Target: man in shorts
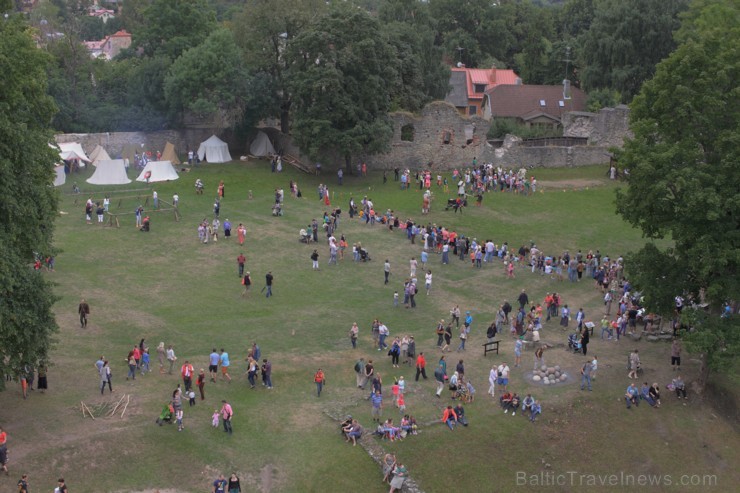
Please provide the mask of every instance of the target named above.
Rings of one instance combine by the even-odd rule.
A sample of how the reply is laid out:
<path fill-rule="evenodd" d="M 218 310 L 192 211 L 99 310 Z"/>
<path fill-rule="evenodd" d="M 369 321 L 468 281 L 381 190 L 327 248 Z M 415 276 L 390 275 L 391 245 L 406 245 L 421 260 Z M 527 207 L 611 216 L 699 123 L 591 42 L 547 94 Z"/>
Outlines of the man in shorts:
<path fill-rule="evenodd" d="M 220 362 L 220 356 L 215 348 L 213 348 L 211 353 L 209 357 L 209 373 L 211 378 L 211 382 L 215 383 L 218 371 L 218 367 Z"/>
<path fill-rule="evenodd" d="M 499 386 L 501 391 L 506 392 L 508 384 L 510 370 L 506 362 L 503 362 L 498 368 L 498 378 L 497 382 Z"/>
<path fill-rule="evenodd" d="M 220 359 L 222 375 L 230 384 L 231 378 L 228 372 L 230 364 L 229 357 L 228 353 L 222 348 L 220 351 Z"/>

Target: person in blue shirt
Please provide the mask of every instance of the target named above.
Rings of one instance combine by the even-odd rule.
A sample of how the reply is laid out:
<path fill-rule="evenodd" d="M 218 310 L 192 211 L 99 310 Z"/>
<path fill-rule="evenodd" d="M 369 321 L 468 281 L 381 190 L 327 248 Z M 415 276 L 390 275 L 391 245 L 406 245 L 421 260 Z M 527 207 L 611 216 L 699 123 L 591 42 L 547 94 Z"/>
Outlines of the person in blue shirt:
<path fill-rule="evenodd" d="M 625 398 L 627 409 L 631 409 L 631 405 L 639 406 L 639 392 L 637 388 L 633 382 L 628 387 L 625 394 Z"/>
<path fill-rule="evenodd" d="M 209 373 L 211 378 L 211 382 L 215 383 L 218 371 L 218 367 L 221 359 L 219 354 L 215 348 L 213 348 L 211 353 L 209 357 Z"/>
<path fill-rule="evenodd" d="M 227 482 L 223 475 L 224 474 L 220 474 L 218 478 L 213 482 L 213 488 L 212 492 L 215 493 L 226 493 Z"/>
<path fill-rule="evenodd" d="M 465 326 L 466 333 L 470 333 L 470 328 L 472 324 L 473 320 L 473 318 L 470 311 L 466 311 L 466 316 L 464 324 Z"/>
<path fill-rule="evenodd" d="M 225 379 L 230 383 L 231 382 L 231 378 L 228 372 L 229 370 L 230 362 L 228 353 L 222 348 L 220 352 L 220 361 L 222 374 Z"/>

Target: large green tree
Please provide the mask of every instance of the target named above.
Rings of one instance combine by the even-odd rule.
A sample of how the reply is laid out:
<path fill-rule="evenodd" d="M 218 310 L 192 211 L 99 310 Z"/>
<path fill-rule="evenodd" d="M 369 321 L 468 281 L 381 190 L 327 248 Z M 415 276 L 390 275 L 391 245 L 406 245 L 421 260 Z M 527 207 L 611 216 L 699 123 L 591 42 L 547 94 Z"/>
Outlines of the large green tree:
<path fill-rule="evenodd" d="M 393 131 L 386 112 L 390 109 L 391 91 L 398 77 L 393 48 L 378 35 L 380 28 L 378 21 L 362 10 L 339 5 L 296 38 L 288 51 L 291 61 L 290 87 L 294 96 L 293 133 L 300 148 L 314 159 L 327 155 L 327 151 L 334 151 L 343 158 L 350 173 L 352 156 L 361 153 L 374 153 L 386 150 Z"/>
<path fill-rule="evenodd" d="M 143 18 L 141 27 L 133 33 L 133 45 L 142 48 L 147 56 L 161 55 L 173 60 L 186 50 L 200 44 L 216 27 L 216 19 L 215 12 L 207 0 L 154 0 L 150 5 L 144 8 L 142 14 Z"/>
<path fill-rule="evenodd" d="M 52 334 L 58 330 L 51 310 L 54 299 L 50 286 L 41 273 L 32 268 L 34 254 L 51 254 L 54 223 L 57 207 L 57 197 L 53 185 L 53 165 L 58 156 L 49 145 L 53 137 L 49 125 L 56 109 L 46 90 L 46 66 L 49 58 L 36 47 L 33 38 L 22 19 L 12 16 L 0 22 L 0 73 L 4 74 L 0 88 L 0 252 L 0 376 L 0 388 L 4 385 L 6 375 L 17 376 L 26 364 L 34 366 L 48 358 Z"/>
<path fill-rule="evenodd" d="M 210 34 L 203 43 L 184 52 L 172 65 L 164 82 L 165 97 L 170 111 L 176 113 L 179 119 L 185 111 L 211 119 L 215 118 L 225 127 L 232 126 L 241 119 L 246 104 L 248 76 L 241 54 L 235 42 L 231 30 L 220 28 Z"/>
<path fill-rule="evenodd" d="M 730 363 L 740 349 L 740 330 L 736 319 L 719 319 L 722 303 L 740 299 L 740 168 L 740 44 L 740 7 L 735 0 L 714 0 L 700 4 L 687 21 L 679 37 L 683 42 L 669 57 L 658 65 L 654 78 L 644 84 L 632 104 L 631 125 L 634 135 L 619 155 L 620 163 L 630 170 L 629 188 L 619 191 L 617 198 L 618 212 L 651 239 L 670 238 L 673 245 L 666 247 L 649 244 L 629 257 L 630 273 L 639 289 L 645 292 L 647 305 L 665 313 L 672 305 L 673 295 L 683 295 L 707 306 L 707 313 L 684 309 L 696 331 L 688 337 L 690 348 L 702 354 L 704 361 L 701 383 L 705 382 L 709 371 Z"/>
<path fill-rule="evenodd" d="M 650 79 L 655 71 L 656 64 L 670 54 L 676 47 L 673 35 L 680 25 L 679 14 L 685 10 L 689 0 L 626 0 L 617 2 L 609 0 L 597 0 L 595 12 L 589 30 L 579 38 L 583 82 L 587 90 L 607 88 L 618 90 L 622 95 L 623 102 L 629 102 L 639 90 L 644 81 Z"/>
<path fill-rule="evenodd" d="M 293 102 L 293 96 L 288 84 L 288 63 L 285 54 L 297 36 L 326 12 L 326 3 L 320 0 L 255 0 L 246 3 L 242 11 L 235 16 L 232 28 L 238 44 L 242 50 L 248 67 L 251 71 L 259 76 L 259 80 L 270 82 L 265 86 L 268 90 L 261 95 L 269 105 L 269 113 L 280 118 L 282 132 L 287 134 L 290 130 L 290 113 Z"/>

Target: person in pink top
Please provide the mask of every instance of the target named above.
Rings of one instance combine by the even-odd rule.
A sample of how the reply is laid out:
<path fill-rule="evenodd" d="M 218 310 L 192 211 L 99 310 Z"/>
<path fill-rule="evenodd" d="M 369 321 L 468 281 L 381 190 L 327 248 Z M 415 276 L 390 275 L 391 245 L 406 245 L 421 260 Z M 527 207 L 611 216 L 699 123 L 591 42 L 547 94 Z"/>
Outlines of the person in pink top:
<path fill-rule="evenodd" d="M 231 406 L 226 400 L 222 400 L 222 407 L 220 411 L 221 415 L 223 421 L 224 431 L 231 435 L 232 433 L 231 419 L 233 415 L 233 411 Z"/>

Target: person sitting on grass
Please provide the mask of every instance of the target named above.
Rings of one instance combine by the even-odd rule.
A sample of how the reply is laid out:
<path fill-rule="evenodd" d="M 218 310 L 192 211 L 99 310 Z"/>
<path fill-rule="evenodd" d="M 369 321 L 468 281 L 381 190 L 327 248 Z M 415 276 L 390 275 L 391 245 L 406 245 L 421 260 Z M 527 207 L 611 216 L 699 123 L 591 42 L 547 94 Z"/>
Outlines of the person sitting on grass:
<path fill-rule="evenodd" d="M 644 400 L 652 407 L 656 407 L 657 403 L 650 394 L 650 387 L 647 382 L 644 382 L 642 387 L 640 389 L 640 399 Z"/>
<path fill-rule="evenodd" d="M 457 421 L 464 426 L 467 427 L 469 423 L 468 422 L 467 418 L 465 416 L 465 412 L 463 407 L 462 404 L 458 404 L 453 410 L 455 413 L 457 417 Z"/>
<path fill-rule="evenodd" d="M 539 401 L 534 401 L 533 405 L 532 406 L 532 411 L 530 415 L 530 420 L 531 422 L 535 422 L 537 414 L 541 414 L 542 410 L 541 405 Z"/>
<path fill-rule="evenodd" d="M 347 427 L 345 427 L 346 442 L 352 441 L 354 447 L 356 445 L 356 440 L 362 436 L 363 430 L 362 426 L 355 420 L 352 420 L 352 423 Z"/>
<path fill-rule="evenodd" d="M 631 405 L 639 406 L 639 392 L 637 388 L 634 383 L 630 383 L 627 389 L 625 394 L 625 398 L 627 409 L 631 409 Z"/>
<path fill-rule="evenodd" d="M 657 407 L 659 408 L 661 403 L 660 402 L 660 390 L 658 385 L 657 382 L 653 383 L 649 390 L 649 394 L 651 398 L 655 401 Z"/>
<path fill-rule="evenodd" d="M 505 414 L 509 410 L 513 411 L 512 412 L 512 416 L 514 416 L 519 407 L 520 403 L 520 398 L 516 392 L 512 396 L 511 400 L 507 406 L 505 410 Z"/>
<path fill-rule="evenodd" d="M 679 374 L 676 378 L 672 379 L 672 384 L 676 393 L 676 395 L 680 400 L 682 397 L 687 400 L 687 396 L 685 384 L 681 376 Z"/>
<path fill-rule="evenodd" d="M 443 416 L 441 421 L 448 426 L 450 430 L 454 430 L 454 427 L 457 421 L 457 416 L 452 406 L 447 406 L 443 412 Z"/>
<path fill-rule="evenodd" d="M 534 404 L 535 401 L 531 395 L 532 394 L 527 394 L 523 400 L 522 401 L 522 413 L 533 412 L 533 408 Z"/>
<path fill-rule="evenodd" d="M 394 426 L 392 418 L 388 418 L 383 424 L 384 437 L 388 437 L 391 441 L 395 441 L 396 439 L 400 439 L 400 434 L 401 428 Z"/>
<path fill-rule="evenodd" d="M 501 395 L 500 400 L 500 404 L 506 414 L 508 411 L 508 407 L 512 400 L 513 396 L 512 392 L 506 391 Z"/>

